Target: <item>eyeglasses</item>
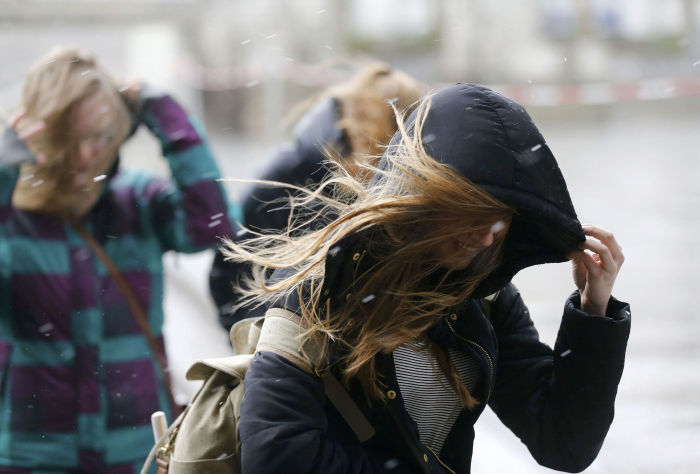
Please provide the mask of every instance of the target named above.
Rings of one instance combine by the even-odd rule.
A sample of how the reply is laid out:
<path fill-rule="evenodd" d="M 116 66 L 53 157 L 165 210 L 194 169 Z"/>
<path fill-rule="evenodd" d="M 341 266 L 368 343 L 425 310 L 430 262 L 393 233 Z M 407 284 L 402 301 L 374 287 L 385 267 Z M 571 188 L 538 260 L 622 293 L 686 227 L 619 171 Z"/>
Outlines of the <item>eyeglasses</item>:
<path fill-rule="evenodd" d="M 103 146 L 108 144 L 116 135 L 116 126 L 113 124 L 111 124 L 105 128 L 101 130 L 94 131 L 83 134 L 78 137 L 78 141 L 82 144 L 88 144 L 92 146 Z"/>

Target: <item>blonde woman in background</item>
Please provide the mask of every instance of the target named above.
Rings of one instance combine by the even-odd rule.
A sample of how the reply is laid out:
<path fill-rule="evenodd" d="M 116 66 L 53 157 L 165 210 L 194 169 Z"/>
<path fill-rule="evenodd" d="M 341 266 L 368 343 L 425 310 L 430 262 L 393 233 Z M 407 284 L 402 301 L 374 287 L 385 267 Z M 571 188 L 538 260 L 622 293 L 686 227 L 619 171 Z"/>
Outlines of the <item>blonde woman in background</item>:
<path fill-rule="evenodd" d="M 151 413 L 161 410 L 171 414 L 168 380 L 120 288 L 77 229 L 81 226 L 103 249 L 131 289 L 148 319 L 147 324 L 162 352 L 163 252 L 195 252 L 216 246 L 219 236 L 233 232 L 226 197 L 218 179 L 220 175 L 200 124 L 167 95 L 139 86 L 122 87 L 91 53 L 75 48 L 57 47 L 35 63 L 28 74 L 18 111 L 0 141 L 0 434 L 0 473 L 95 473 L 128 474 L 138 472 L 152 444 Z M 172 179 L 162 179 L 145 172 L 124 170 L 119 166 L 118 149 L 141 122 L 158 138 L 172 170 Z M 218 227 L 209 226 L 215 214 L 222 221 Z"/>
<path fill-rule="evenodd" d="M 581 472 L 596 458 L 612 421 L 616 392 L 622 373 L 631 318 L 629 305 L 610 296 L 624 257 L 613 234 L 595 225 L 581 226 L 554 155 L 522 106 L 483 86 L 457 83 L 424 101 L 404 125 L 398 116 L 400 130 L 389 145 L 371 183 L 340 172 L 314 192 L 301 190 L 296 206 L 319 200 L 337 216 L 336 220 L 305 230 L 229 243 L 225 255 L 235 261 L 257 264 L 257 280 L 240 290 L 255 301 L 296 313 L 301 319 L 301 338 L 319 346 L 325 360 L 313 368 L 298 365 L 299 355 L 263 350 L 255 355 L 247 372 L 240 419 L 243 472 L 273 474 L 470 473 L 475 423 L 487 405 L 522 440 L 538 463 L 558 471 Z M 542 343 L 512 277 L 527 266 L 572 260 L 575 291 L 565 300 L 559 335 L 553 349 Z M 340 412 L 327 400 L 321 375 L 328 369 L 339 379 L 374 430 L 362 443 Z M 267 268 L 277 269 L 268 282 L 261 277 Z M 336 189 L 330 196 L 323 192 L 328 186 Z"/>
<path fill-rule="evenodd" d="M 282 201 L 295 191 L 293 186 L 317 184 L 325 177 L 331 164 L 340 166 L 352 175 L 360 177 L 368 157 L 370 164 L 376 164 L 386 145 L 397 130 L 396 118 L 392 103 L 401 110 L 411 110 L 426 90 L 407 74 L 384 63 L 376 62 L 363 66 L 351 80 L 322 92 L 301 104 L 292 112 L 292 116 L 300 117 L 294 131 L 294 141 L 280 146 L 273 150 L 272 162 L 259 179 L 292 185 L 290 187 L 255 185 L 243 200 L 244 223 L 253 231 L 283 231 L 288 227 L 291 211 Z M 250 266 L 244 263 L 225 262 L 222 254 L 218 251 L 210 276 L 210 290 L 219 310 L 221 324 L 228 329 L 239 319 L 261 315 L 265 308 L 241 305 L 241 296 L 233 292 L 232 283 L 250 276 Z M 250 234 L 241 238 L 250 238 Z"/>

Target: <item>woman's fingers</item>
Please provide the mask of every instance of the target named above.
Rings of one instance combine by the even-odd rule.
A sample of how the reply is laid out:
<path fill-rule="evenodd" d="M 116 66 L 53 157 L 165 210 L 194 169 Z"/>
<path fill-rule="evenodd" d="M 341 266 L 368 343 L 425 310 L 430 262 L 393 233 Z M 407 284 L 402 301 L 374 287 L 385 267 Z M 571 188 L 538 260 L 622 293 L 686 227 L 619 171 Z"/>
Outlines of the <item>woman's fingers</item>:
<path fill-rule="evenodd" d="M 44 121 L 38 121 L 31 124 L 22 130 L 18 132 L 18 136 L 21 140 L 26 142 L 30 141 L 35 138 L 39 135 L 45 130 L 46 126 Z"/>
<path fill-rule="evenodd" d="M 41 120 L 37 121 L 29 125 L 21 130 L 17 130 L 17 126 L 20 120 L 25 117 L 27 112 L 25 107 L 22 106 L 12 113 L 8 119 L 8 126 L 16 131 L 19 138 L 24 141 L 28 141 L 40 134 L 46 127 L 45 121 Z"/>
<path fill-rule="evenodd" d="M 622 247 L 617 242 L 613 233 L 599 226 L 587 224 L 583 226 L 585 235 L 593 237 L 604 243 L 609 249 L 618 267 L 621 266 L 624 261 L 624 256 L 622 252 Z"/>
<path fill-rule="evenodd" d="M 26 108 L 23 106 L 21 106 L 8 117 L 8 124 L 10 128 L 14 129 L 21 118 L 23 118 L 26 114 Z"/>
<path fill-rule="evenodd" d="M 572 262 L 572 275 L 576 286 L 580 291 L 584 290 L 587 280 L 586 276 L 588 273 L 588 271 L 583 263 L 579 260 L 570 257 Z"/>
<path fill-rule="evenodd" d="M 20 107 L 8 117 L 8 124 L 11 129 L 15 130 L 19 139 L 25 142 L 28 142 L 40 135 L 45 130 L 46 126 L 45 122 L 42 120 L 35 122 L 29 125 L 21 130 L 17 130 L 17 126 L 20 120 L 25 117 L 27 112 L 25 106 Z M 47 159 L 46 155 L 42 153 L 36 153 L 35 158 L 36 162 L 40 164 L 46 163 Z"/>
<path fill-rule="evenodd" d="M 606 271 L 610 273 L 615 273 L 617 270 L 617 265 L 608 246 L 594 239 L 587 239 L 582 245 L 582 249 L 587 249 L 599 255 L 602 265 L 601 267 Z"/>
<path fill-rule="evenodd" d="M 567 257 L 572 260 L 582 263 L 585 267 L 588 272 L 595 275 L 600 274 L 600 272 L 604 271 L 601 265 L 594 259 L 592 255 L 582 250 L 578 251 L 574 251 L 567 254 Z"/>
<path fill-rule="evenodd" d="M 47 162 L 47 158 L 46 154 L 42 153 L 38 153 L 35 155 L 35 159 L 38 164 L 43 164 Z"/>
<path fill-rule="evenodd" d="M 125 85 L 119 91 L 129 105 L 135 112 L 139 112 L 138 108 L 139 104 L 138 98 L 140 91 L 143 86 L 143 80 L 140 78 L 132 78 L 125 83 Z"/>
<path fill-rule="evenodd" d="M 574 270 L 574 279 L 581 296 L 581 309 L 591 315 L 605 315 L 616 277 L 624 259 L 621 248 L 612 233 L 598 226 L 590 225 L 583 225 L 584 232 L 587 237 L 586 241 L 579 246 L 581 250 L 572 252 L 567 256 L 575 261 Z M 585 283 L 580 275 L 582 264 L 587 269 Z"/>

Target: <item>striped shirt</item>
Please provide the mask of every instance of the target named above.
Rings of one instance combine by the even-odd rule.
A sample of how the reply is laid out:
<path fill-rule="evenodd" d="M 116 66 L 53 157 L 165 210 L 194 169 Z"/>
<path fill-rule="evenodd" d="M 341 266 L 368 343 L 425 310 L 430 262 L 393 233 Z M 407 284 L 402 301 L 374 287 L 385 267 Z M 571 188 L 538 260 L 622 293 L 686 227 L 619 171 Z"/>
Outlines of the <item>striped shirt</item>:
<path fill-rule="evenodd" d="M 439 455 L 446 438 L 463 409 L 460 399 L 451 389 L 445 377 L 439 369 L 437 363 L 428 351 L 417 351 L 402 347 L 393 351 L 397 378 L 406 409 L 418 426 L 420 441 Z M 466 354 L 449 349 L 449 354 L 459 373 L 461 381 L 472 394 L 485 375 L 475 360 Z"/>

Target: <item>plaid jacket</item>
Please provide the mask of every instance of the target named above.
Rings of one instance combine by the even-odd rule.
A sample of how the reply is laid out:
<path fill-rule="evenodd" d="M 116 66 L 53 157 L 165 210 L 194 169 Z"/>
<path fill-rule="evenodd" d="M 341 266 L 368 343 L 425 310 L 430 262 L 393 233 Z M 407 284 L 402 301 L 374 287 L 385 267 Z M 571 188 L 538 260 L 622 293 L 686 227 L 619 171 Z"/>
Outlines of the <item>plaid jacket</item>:
<path fill-rule="evenodd" d="M 142 462 L 154 442 L 149 417 L 157 410 L 169 411 L 162 373 L 114 280 L 76 232 L 56 216 L 25 212 L 12 208 L 11 197 L 19 172 L 16 166 L 0 166 L 0 465 L 32 469 L 77 469 L 83 472 L 113 472 L 105 467 Z M 85 218 L 84 225 L 101 244 L 129 282 L 147 312 L 153 333 L 162 341 L 163 253 L 169 250 L 190 253 L 216 246 L 219 236 L 231 235 L 236 209 L 229 209 L 218 169 L 199 124 L 192 120 L 168 95 L 145 99 L 141 119 L 159 139 L 172 171 L 172 180 L 157 178 L 146 173 L 120 170 L 111 176 L 98 203 Z M 3 151 L 15 153 L 23 146 L 11 142 L 15 132 L 8 131 L 0 155 L 0 163 L 10 163 L 14 157 L 2 157 Z"/>

